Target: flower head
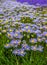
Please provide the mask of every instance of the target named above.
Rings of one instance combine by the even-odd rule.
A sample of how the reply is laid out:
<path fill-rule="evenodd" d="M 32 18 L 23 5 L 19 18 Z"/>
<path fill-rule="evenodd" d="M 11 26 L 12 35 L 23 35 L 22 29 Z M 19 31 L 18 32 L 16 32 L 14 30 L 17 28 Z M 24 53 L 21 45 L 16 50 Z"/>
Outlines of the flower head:
<path fill-rule="evenodd" d="M 7 37 L 11 39 L 13 39 L 14 35 L 14 32 L 7 32 Z"/>
<path fill-rule="evenodd" d="M 14 34 L 14 38 L 19 38 L 20 39 L 24 36 L 19 32 L 15 32 Z"/>
<path fill-rule="evenodd" d="M 45 48 L 43 46 L 39 45 L 37 48 L 38 51 L 43 52 L 43 48 Z"/>
<path fill-rule="evenodd" d="M 7 44 L 3 46 L 6 48 L 10 48 L 10 44 Z"/>
<path fill-rule="evenodd" d="M 43 36 L 46 36 L 47 38 L 47 32 L 43 32 Z"/>
<path fill-rule="evenodd" d="M 8 44 L 15 46 L 16 45 L 20 45 L 21 41 L 22 40 L 13 40 Z"/>
<path fill-rule="evenodd" d="M 37 50 L 37 46 L 35 45 L 36 46 L 31 46 L 31 50 L 36 51 Z"/>
<path fill-rule="evenodd" d="M 37 43 L 37 39 L 35 38 L 31 38 L 30 41 L 32 43 Z"/>
<path fill-rule="evenodd" d="M 30 46 L 28 44 L 24 43 L 22 45 L 22 49 L 26 50 L 30 50 Z"/>
<path fill-rule="evenodd" d="M 27 53 L 26 52 L 25 53 L 23 49 L 17 49 L 18 50 L 14 50 L 12 53 L 19 56 L 23 56 Z"/>

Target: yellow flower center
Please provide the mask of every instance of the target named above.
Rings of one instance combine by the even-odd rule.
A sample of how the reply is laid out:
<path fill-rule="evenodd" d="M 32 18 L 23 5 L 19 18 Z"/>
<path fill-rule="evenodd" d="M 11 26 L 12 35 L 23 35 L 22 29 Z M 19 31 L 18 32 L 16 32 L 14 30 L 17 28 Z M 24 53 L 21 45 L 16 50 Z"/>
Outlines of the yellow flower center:
<path fill-rule="evenodd" d="M 6 44 L 6 46 L 9 46 L 9 44 Z"/>
<path fill-rule="evenodd" d="M 15 35 L 18 36 L 18 34 Z"/>
<path fill-rule="evenodd" d="M 28 26 L 26 26 L 26 29 L 28 29 Z"/>
<path fill-rule="evenodd" d="M 6 32 L 6 30 L 3 30 L 3 32 Z"/>
<path fill-rule="evenodd" d="M 11 36 L 9 33 L 8 36 Z"/>
<path fill-rule="evenodd" d="M 34 43 L 36 41 L 33 40 L 30 42 Z"/>
<path fill-rule="evenodd" d="M 30 30 L 27 31 L 30 32 Z"/>
<path fill-rule="evenodd" d="M 10 31 L 11 32 L 12 32 L 11 28 Z"/>

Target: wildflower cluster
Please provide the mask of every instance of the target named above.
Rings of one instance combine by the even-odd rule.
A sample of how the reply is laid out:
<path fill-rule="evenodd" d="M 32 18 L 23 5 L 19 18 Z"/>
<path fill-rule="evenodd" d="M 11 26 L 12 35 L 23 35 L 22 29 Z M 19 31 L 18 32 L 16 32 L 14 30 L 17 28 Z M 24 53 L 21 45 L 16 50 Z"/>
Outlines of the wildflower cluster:
<path fill-rule="evenodd" d="M 42 11 L 40 7 L 40 6 L 29 5 L 28 3 L 24 3 L 22 4 L 17 2 L 7 1 L 3 3 L 2 3 L 0 7 L 0 33 L 3 34 L 1 33 L 5 34 L 6 34 L 6 35 L 11 41 L 5 45 L 3 46 L 8 49 L 8 48 L 12 48 L 13 46 L 14 50 L 11 52 L 16 55 L 23 56 L 26 54 L 26 51 L 35 50 L 33 51 L 38 51 L 42 52 L 44 47 L 41 45 L 36 45 L 41 42 L 47 43 L 47 16 L 46 12 L 45 14 L 41 12 L 43 12 L 47 11 L 45 10 Z M 29 22 L 27 23 L 22 23 L 23 20 L 24 22 L 24 16 L 26 18 L 30 18 L 26 20 L 30 21 L 30 24 Z M 22 22 L 21 20 L 22 17 Z M 33 44 L 35 45 L 32 45 Z"/>

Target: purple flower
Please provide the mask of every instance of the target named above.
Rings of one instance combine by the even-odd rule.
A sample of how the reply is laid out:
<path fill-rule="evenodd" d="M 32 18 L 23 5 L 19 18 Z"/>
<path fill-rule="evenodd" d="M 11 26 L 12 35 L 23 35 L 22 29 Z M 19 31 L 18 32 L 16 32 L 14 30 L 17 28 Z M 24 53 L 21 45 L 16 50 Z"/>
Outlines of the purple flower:
<path fill-rule="evenodd" d="M 27 25 L 22 23 L 22 24 L 19 26 L 24 27 Z"/>
<path fill-rule="evenodd" d="M 46 5 L 47 7 L 47 0 L 27 0 L 29 1 L 25 0 L 16 0 L 22 3 L 26 2 L 31 5 L 35 5 L 40 4 L 38 5 L 42 6 Z"/>
<path fill-rule="evenodd" d="M 32 14 L 31 13 L 30 18 L 34 18 L 34 15 Z"/>
<path fill-rule="evenodd" d="M 43 52 L 43 50 L 44 46 L 43 48 L 40 44 L 37 48 L 38 51 Z"/>
<path fill-rule="evenodd" d="M 12 40 L 12 41 L 4 46 L 5 48 L 16 47 L 19 45 L 20 45 L 21 41 L 22 40 Z"/>
<path fill-rule="evenodd" d="M 42 35 L 47 37 L 47 32 L 46 31 L 44 32 L 43 33 Z"/>
<path fill-rule="evenodd" d="M 44 41 L 43 40 L 41 37 L 37 37 L 37 41 L 40 42 Z"/>
<path fill-rule="evenodd" d="M 7 32 L 7 37 L 11 39 L 13 39 L 14 35 L 14 32 Z"/>
<path fill-rule="evenodd" d="M 22 28 L 22 30 L 29 33 L 33 33 L 35 31 L 32 30 L 30 26 L 24 26 L 26 27 Z"/>
<path fill-rule="evenodd" d="M 47 30 L 47 25 L 45 25 L 44 27 L 43 25 L 43 29 Z"/>
<path fill-rule="evenodd" d="M 14 38 L 19 38 L 20 39 L 24 36 L 19 32 L 15 32 L 14 34 Z"/>
<path fill-rule="evenodd" d="M 43 34 L 38 33 L 37 32 L 37 37 L 40 37 L 41 39 L 42 35 Z"/>
<path fill-rule="evenodd" d="M 37 51 L 35 50 L 37 50 L 37 46 L 35 45 L 36 46 L 31 46 L 31 50 Z"/>
<path fill-rule="evenodd" d="M 8 49 L 9 48 L 11 47 L 10 44 L 7 44 L 3 46 Z"/>
<path fill-rule="evenodd" d="M 20 45 L 21 41 L 22 40 L 12 40 L 9 44 L 13 46 L 18 45 Z"/>
<path fill-rule="evenodd" d="M 33 22 L 38 23 L 36 22 L 40 22 L 39 19 L 40 18 L 36 18 Z"/>
<path fill-rule="evenodd" d="M 18 50 L 16 48 L 12 53 L 16 55 L 18 54 Z"/>
<path fill-rule="evenodd" d="M 38 27 L 39 28 L 36 24 L 32 24 L 32 27 L 37 28 Z"/>
<path fill-rule="evenodd" d="M 26 50 L 30 50 L 30 46 L 28 44 L 24 43 L 22 45 L 22 49 Z"/>
<path fill-rule="evenodd" d="M 23 56 L 27 53 L 23 51 L 25 50 L 21 49 L 17 49 L 12 52 L 14 55 Z"/>
<path fill-rule="evenodd" d="M 23 27 L 26 29 L 32 29 L 30 28 L 32 27 L 28 26 Z"/>
<path fill-rule="evenodd" d="M 35 33 L 38 34 L 36 33 L 41 33 L 41 31 L 40 30 L 37 30 L 33 32 Z"/>
<path fill-rule="evenodd" d="M 18 21 L 22 19 L 20 17 L 16 17 L 16 21 L 17 19 Z"/>
<path fill-rule="evenodd" d="M 30 41 L 32 43 L 37 43 L 37 39 L 35 38 L 31 38 Z"/>
<path fill-rule="evenodd" d="M 14 29 L 10 28 L 9 27 L 8 32 L 13 32 Z"/>

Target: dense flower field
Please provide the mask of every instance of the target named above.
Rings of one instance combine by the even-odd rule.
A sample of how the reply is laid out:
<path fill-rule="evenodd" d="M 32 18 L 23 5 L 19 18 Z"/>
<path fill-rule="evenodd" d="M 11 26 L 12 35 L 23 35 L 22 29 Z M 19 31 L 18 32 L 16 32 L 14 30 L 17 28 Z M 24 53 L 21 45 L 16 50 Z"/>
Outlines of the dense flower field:
<path fill-rule="evenodd" d="M 29 3 L 22 3 L 22 5 L 19 1 L 19 3 L 17 2 L 7 1 L 1 4 L 0 5 L 0 40 L 2 44 L 1 45 L 3 44 L 3 46 L 2 47 L 0 45 L 1 52 L 2 53 L 5 55 L 6 58 L 7 56 L 12 54 L 13 57 L 13 54 L 15 58 L 15 56 L 19 58 L 22 56 L 23 57 L 27 56 L 32 58 L 29 59 L 33 58 L 32 53 L 34 56 L 35 53 L 39 53 L 38 56 L 43 53 L 44 57 L 43 55 L 43 59 L 45 59 L 44 63 L 46 64 L 40 64 L 42 65 L 46 65 L 47 53 L 47 7 L 43 7 L 38 5 L 39 6 L 31 5 L 27 4 Z M 1 48 L 3 47 L 4 51 L 3 49 L 3 52 Z M 33 59 L 29 61 L 35 61 Z M 18 62 L 17 60 L 16 64 Z M 2 59 L 1 56 L 0 58 Z M 19 65 L 18 63 L 17 65 Z M 21 65 L 23 65 L 22 63 Z M 38 65 L 40 65 L 39 63 Z M 34 57 L 35 59 L 35 56 Z"/>
<path fill-rule="evenodd" d="M 31 5 L 34 4 L 32 5 L 36 5 L 47 6 L 47 0 L 15 0 L 22 3 L 26 2 Z"/>

